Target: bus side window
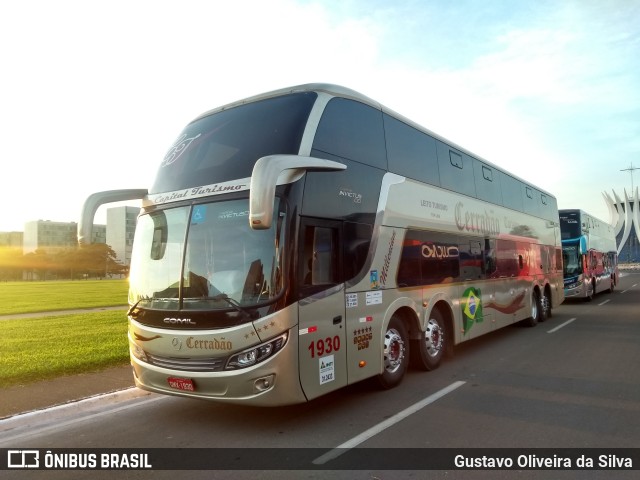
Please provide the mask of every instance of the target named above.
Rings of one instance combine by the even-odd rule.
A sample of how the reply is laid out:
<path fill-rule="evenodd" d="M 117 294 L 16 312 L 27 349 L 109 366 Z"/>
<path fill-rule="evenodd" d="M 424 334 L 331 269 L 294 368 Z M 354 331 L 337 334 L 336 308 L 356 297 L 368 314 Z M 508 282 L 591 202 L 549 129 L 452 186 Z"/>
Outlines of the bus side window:
<path fill-rule="evenodd" d="M 338 232 L 337 228 L 312 225 L 307 225 L 304 227 L 302 256 L 301 260 L 302 266 L 302 287 L 310 287 L 322 285 L 326 286 L 339 283 L 338 252 Z"/>
<path fill-rule="evenodd" d="M 371 241 L 373 229 L 372 225 L 349 222 L 344 222 L 344 248 L 343 257 L 344 261 L 343 270 L 344 280 L 348 281 L 356 277 L 360 272 L 365 264 Z"/>
<path fill-rule="evenodd" d="M 496 271 L 497 266 L 496 263 L 496 259 L 495 240 L 489 239 L 485 239 L 484 245 L 484 274 L 488 277 L 492 276 Z"/>
<path fill-rule="evenodd" d="M 484 263 L 482 244 L 479 240 L 461 238 L 459 244 L 460 277 L 465 280 L 473 280 L 483 278 L 484 273 L 483 268 L 483 261 Z"/>

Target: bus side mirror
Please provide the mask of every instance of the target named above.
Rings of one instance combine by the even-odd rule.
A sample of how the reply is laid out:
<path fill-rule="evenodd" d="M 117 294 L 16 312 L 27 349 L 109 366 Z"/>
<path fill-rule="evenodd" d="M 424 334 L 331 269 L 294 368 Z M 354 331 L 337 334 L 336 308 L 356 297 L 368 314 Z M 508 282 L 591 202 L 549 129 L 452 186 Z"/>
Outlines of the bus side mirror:
<path fill-rule="evenodd" d="M 146 189 L 123 189 L 109 191 L 97 192 L 89 196 L 84 203 L 77 232 L 78 242 L 81 246 L 91 243 L 94 217 L 98 207 L 104 204 L 113 202 L 142 199 L 149 193 Z"/>
<path fill-rule="evenodd" d="M 291 155 L 271 155 L 258 159 L 253 168 L 250 186 L 250 203 L 249 220 L 251 229 L 267 229 L 271 226 L 273 215 L 273 208 L 276 185 L 288 183 L 296 180 L 307 171 L 338 171 L 347 169 L 346 165 L 338 162 L 310 157 Z"/>

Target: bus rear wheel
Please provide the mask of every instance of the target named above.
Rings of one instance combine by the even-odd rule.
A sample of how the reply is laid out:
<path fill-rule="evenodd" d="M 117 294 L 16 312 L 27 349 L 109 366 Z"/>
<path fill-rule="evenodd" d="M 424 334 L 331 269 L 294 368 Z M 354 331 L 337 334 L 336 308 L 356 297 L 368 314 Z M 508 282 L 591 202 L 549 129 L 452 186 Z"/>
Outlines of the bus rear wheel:
<path fill-rule="evenodd" d="M 541 317 L 540 321 L 544 321 L 552 317 L 551 299 L 549 291 L 545 291 L 541 300 L 542 302 L 543 315 Z"/>
<path fill-rule="evenodd" d="M 407 369 L 409 361 L 409 341 L 407 331 L 405 326 L 401 319 L 397 316 L 393 316 L 390 321 L 384 336 L 383 357 L 383 371 L 377 378 L 379 383 L 383 388 L 388 389 L 393 388 L 401 382 Z"/>
<path fill-rule="evenodd" d="M 538 290 L 534 289 L 532 292 L 531 303 L 531 316 L 523 321 L 524 326 L 533 327 L 545 320 L 544 316 L 546 312 L 544 307 Z"/>
<path fill-rule="evenodd" d="M 439 366 L 445 354 L 447 345 L 447 337 L 445 323 L 442 313 L 438 309 L 434 309 L 430 315 L 425 332 L 422 332 L 420 340 L 412 341 L 411 355 L 412 365 L 420 369 L 427 371 L 433 370 Z"/>

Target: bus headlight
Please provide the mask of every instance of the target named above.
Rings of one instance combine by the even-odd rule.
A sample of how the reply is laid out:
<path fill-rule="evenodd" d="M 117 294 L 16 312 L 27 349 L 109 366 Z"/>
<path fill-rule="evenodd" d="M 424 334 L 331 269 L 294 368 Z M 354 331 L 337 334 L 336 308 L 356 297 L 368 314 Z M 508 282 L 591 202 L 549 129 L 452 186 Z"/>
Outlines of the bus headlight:
<path fill-rule="evenodd" d="M 286 333 L 276 338 L 262 344 L 243 351 L 228 358 L 225 370 L 234 370 L 249 367 L 265 360 L 283 348 L 288 338 L 288 334 Z"/>
<path fill-rule="evenodd" d="M 141 347 L 136 344 L 133 344 L 132 348 L 130 349 L 132 356 L 144 362 L 148 362 L 148 360 L 145 352 Z"/>

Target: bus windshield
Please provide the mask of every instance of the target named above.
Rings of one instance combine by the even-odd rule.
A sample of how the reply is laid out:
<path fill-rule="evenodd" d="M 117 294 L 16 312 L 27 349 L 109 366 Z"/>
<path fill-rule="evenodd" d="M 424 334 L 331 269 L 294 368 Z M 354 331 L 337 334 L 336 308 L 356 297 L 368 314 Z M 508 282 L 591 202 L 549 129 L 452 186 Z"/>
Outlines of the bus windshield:
<path fill-rule="evenodd" d="M 286 95 L 241 105 L 204 116 L 188 125 L 169 149 L 159 168 L 151 193 L 165 192 L 250 177 L 255 163 L 261 157 L 274 154 L 297 154 L 308 117 L 317 95 L 308 92 Z"/>
<path fill-rule="evenodd" d="M 254 307 L 269 301 L 282 291 L 285 211 L 276 197 L 275 211 L 278 215 L 269 230 L 252 230 L 248 221 L 248 199 L 244 199 L 171 208 L 141 215 L 137 224 L 130 277 L 130 303 L 142 302 L 147 308 L 174 310 L 178 309 L 207 310 Z"/>
<path fill-rule="evenodd" d="M 577 243 L 573 245 L 563 245 L 562 249 L 563 255 L 563 268 L 565 276 L 570 275 L 577 275 L 583 272 L 583 268 L 582 270 L 581 256 L 578 249 L 578 245 Z"/>

